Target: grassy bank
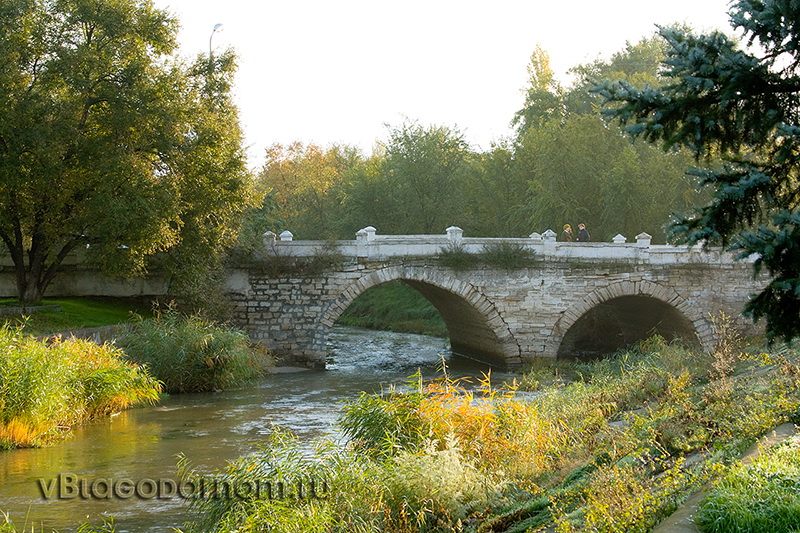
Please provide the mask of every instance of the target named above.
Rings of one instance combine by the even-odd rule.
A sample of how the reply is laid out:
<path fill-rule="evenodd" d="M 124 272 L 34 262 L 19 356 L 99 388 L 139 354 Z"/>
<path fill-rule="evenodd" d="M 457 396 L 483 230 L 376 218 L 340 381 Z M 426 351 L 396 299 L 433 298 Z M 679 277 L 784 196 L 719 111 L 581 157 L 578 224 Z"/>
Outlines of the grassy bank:
<path fill-rule="evenodd" d="M 171 393 L 212 391 L 233 387 L 262 376 L 272 364 L 271 358 L 263 351 L 253 346 L 245 332 L 215 323 L 197 316 L 183 316 L 171 310 L 154 313 L 151 308 L 136 300 L 101 298 L 44 299 L 39 305 L 59 306 L 60 310 L 46 309 L 26 314 L 4 316 L 0 318 L 9 328 L 21 328 L 25 333 L 37 336 L 109 325 L 124 325 L 114 344 L 120 348 L 131 361 L 145 366 L 156 379 L 162 382 L 165 392 Z M 0 299 L 0 306 L 9 307 L 20 306 L 16 300 Z"/>
<path fill-rule="evenodd" d="M 44 335 L 56 332 L 61 332 L 87 328 L 119 324 L 130 321 L 134 313 L 141 316 L 151 316 L 150 306 L 136 300 L 124 299 L 96 298 L 66 298 L 64 299 L 46 299 L 36 305 L 49 306 L 58 306 L 61 310 L 47 309 L 31 313 L 0 316 L 0 321 L 14 327 L 23 326 L 26 333 L 33 335 Z M 12 299 L 0 299 L 0 307 L 20 307 L 19 301 Z"/>
<path fill-rule="evenodd" d="M 339 324 L 375 329 L 431 335 L 441 337 L 448 337 L 447 329 L 438 311 L 416 290 L 399 281 L 393 281 L 372 288 L 361 295 L 348 307 L 338 320 Z"/>
<path fill-rule="evenodd" d="M 798 530 L 800 522 L 800 439 L 794 437 L 755 459 L 751 466 L 735 465 L 715 484 L 696 516 L 696 522 L 701 530 L 710 533 L 724 533 L 734 531 L 752 531 L 762 533 L 781 533 Z"/>
<path fill-rule="evenodd" d="M 128 361 L 119 350 L 109 345 L 100 346 L 91 342 L 75 339 L 61 340 L 48 344 L 38 341 L 33 337 L 3 326 L 0 330 L 0 448 L 42 446 L 60 438 L 76 425 L 140 403 L 156 402 L 162 385 L 143 368 Z"/>
<path fill-rule="evenodd" d="M 280 432 L 260 454 L 245 457 L 221 474 L 219 479 L 233 483 L 268 479 L 292 487 L 303 481 L 306 495 L 281 498 L 207 499 L 194 502 L 200 518 L 193 531 L 258 531 L 381 532 L 489 532 L 556 531 L 645 532 L 675 510 L 690 493 L 734 467 L 736 458 L 759 436 L 781 422 L 797 420 L 800 407 L 800 361 L 796 350 L 738 352 L 724 342 L 714 354 L 698 354 L 656 339 L 604 361 L 555 367 L 544 365 L 526 376 L 521 386 L 536 392 L 534 397 L 513 387 L 494 389 L 488 381 L 475 393 L 444 377 L 430 382 L 414 379 L 405 388 L 362 397 L 344 408 L 341 424 L 350 442 L 345 448 L 320 446 L 311 458 L 291 436 Z M 312 496 L 308 488 L 313 479 L 316 488 Z"/>

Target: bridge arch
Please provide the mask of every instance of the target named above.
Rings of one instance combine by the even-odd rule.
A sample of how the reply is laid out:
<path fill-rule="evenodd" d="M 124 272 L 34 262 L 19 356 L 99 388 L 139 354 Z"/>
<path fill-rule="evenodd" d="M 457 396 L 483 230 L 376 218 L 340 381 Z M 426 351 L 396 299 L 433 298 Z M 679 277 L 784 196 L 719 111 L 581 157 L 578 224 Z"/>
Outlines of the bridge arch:
<path fill-rule="evenodd" d="M 697 341 L 706 348 L 713 346 L 713 334 L 707 318 L 670 287 L 649 280 L 633 281 L 624 280 L 594 290 L 569 307 L 557 321 L 548 344 L 549 351 L 557 357 L 572 356 L 576 353 L 596 351 L 607 353 L 643 339 L 655 331 L 669 340 L 679 337 L 689 341 Z M 594 348 L 587 349 L 587 344 L 593 344 Z"/>
<path fill-rule="evenodd" d="M 423 267 L 403 266 L 394 266 L 380 269 L 357 279 L 350 283 L 324 308 L 320 322 L 324 329 L 324 338 L 317 341 L 325 343 L 331 326 L 356 298 L 372 287 L 391 281 L 400 280 L 420 292 L 440 313 L 447 327 L 453 352 L 509 368 L 519 367 L 522 363 L 520 347 L 508 326 L 492 302 L 472 284 L 449 276 L 444 272 Z"/>

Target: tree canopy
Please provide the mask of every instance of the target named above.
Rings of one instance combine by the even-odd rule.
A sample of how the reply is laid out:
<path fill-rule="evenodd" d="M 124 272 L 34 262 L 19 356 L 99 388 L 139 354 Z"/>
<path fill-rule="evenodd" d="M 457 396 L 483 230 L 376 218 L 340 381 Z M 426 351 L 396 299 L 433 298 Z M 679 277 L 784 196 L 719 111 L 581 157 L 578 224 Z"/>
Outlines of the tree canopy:
<path fill-rule="evenodd" d="M 663 28 L 659 31 L 668 46 L 664 69 L 669 81 L 658 87 L 637 88 L 624 81 L 602 83 L 596 90 L 610 106 L 606 113 L 622 122 L 629 134 L 669 148 L 680 146 L 690 149 L 698 161 L 718 154 L 726 161 L 722 169 L 691 171 L 713 195 L 710 201 L 692 213 L 680 216 L 671 228 L 686 243 L 720 243 L 739 252 L 740 258 L 755 256 L 754 270 L 769 274 L 767 287 L 749 302 L 744 311 L 756 320 L 766 318 L 766 329 L 769 340 L 797 338 L 800 334 L 800 117 L 800 4 L 783 0 L 741 0 L 733 3 L 729 11 L 732 27 L 742 31 L 750 48 L 742 50 L 736 41 L 719 32 L 701 35 L 678 29 Z"/>
<path fill-rule="evenodd" d="M 251 197 L 237 114 L 229 99 L 230 80 L 236 66 L 232 52 L 214 59 L 201 57 L 190 66 L 175 58 L 177 21 L 145 0 L 6 0 L 0 7 L 0 237 L 14 262 L 19 299 L 26 301 L 39 300 L 67 255 L 75 249 L 85 249 L 89 259 L 112 273 L 127 274 L 144 272 L 149 256 L 191 241 L 192 254 L 183 253 L 181 267 L 190 267 L 192 257 L 205 259 L 234 234 L 236 213 Z"/>

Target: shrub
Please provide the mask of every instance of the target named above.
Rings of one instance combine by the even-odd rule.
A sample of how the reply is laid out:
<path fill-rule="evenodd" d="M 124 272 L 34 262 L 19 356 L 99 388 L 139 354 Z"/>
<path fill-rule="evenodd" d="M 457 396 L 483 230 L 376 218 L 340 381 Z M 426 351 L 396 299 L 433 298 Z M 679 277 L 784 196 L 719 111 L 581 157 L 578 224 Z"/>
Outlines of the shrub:
<path fill-rule="evenodd" d="M 198 316 L 185 316 L 171 310 L 159 313 L 153 319 L 144 319 L 128 324 L 116 342 L 131 360 L 147 366 L 151 373 L 163 382 L 167 392 L 202 392 L 228 388 L 262 376 L 271 361 L 266 353 L 253 347 L 246 333 L 239 330 L 225 328 Z"/>
<path fill-rule="evenodd" d="M 466 251 L 462 246 L 452 243 L 441 249 L 437 257 L 441 264 L 446 267 L 458 271 L 474 269 L 478 267 L 480 263 L 478 255 Z"/>
<path fill-rule="evenodd" d="M 485 244 L 480 255 L 483 263 L 488 266 L 506 270 L 513 270 L 528 267 L 534 256 L 534 251 L 520 244 L 504 242 Z"/>
<path fill-rule="evenodd" d="M 336 268 L 344 261 L 344 257 L 339 250 L 336 244 L 332 242 L 326 242 L 323 246 L 317 249 L 313 255 L 305 256 L 279 255 L 276 251 L 260 260 L 259 265 L 262 274 L 270 278 L 283 277 L 296 277 L 300 276 L 315 277 Z"/>
<path fill-rule="evenodd" d="M 534 251 L 520 244 L 504 242 L 485 244 L 479 253 L 468 252 L 460 245 L 452 243 L 441 249 L 437 257 L 442 265 L 457 271 L 473 269 L 483 267 L 496 268 L 506 270 L 520 269 L 529 266 L 534 257 Z"/>

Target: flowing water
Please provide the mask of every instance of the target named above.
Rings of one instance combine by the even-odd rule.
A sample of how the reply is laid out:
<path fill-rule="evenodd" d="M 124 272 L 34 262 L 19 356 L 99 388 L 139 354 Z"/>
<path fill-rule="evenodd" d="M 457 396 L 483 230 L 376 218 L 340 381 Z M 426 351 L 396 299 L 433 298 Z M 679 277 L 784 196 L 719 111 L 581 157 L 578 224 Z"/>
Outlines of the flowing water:
<path fill-rule="evenodd" d="M 305 442 L 324 437 L 338 439 L 336 420 L 344 401 L 356 399 L 361 391 L 375 392 L 388 385 L 401 382 L 420 369 L 425 378 L 436 376 L 443 355 L 452 376 L 480 376 L 489 366 L 452 355 L 444 339 L 408 334 L 335 327 L 331 334 L 328 370 L 273 374 L 251 387 L 217 393 L 173 395 L 153 407 L 131 409 L 103 421 L 78 428 L 68 440 L 44 449 L 25 449 L 0 452 L 0 511 L 9 513 L 19 532 L 23 529 L 73 531 L 80 522 L 100 523 L 113 515 L 118 532 L 170 531 L 191 517 L 182 497 L 160 498 L 156 480 L 177 479 L 176 467 L 179 454 L 183 454 L 197 472 L 208 474 L 256 448 L 270 433 L 274 424 L 289 428 Z M 132 492 L 120 483 L 123 479 L 142 485 Z M 174 492 L 169 486 L 161 487 L 162 495 Z M 505 375 L 494 373 L 493 381 L 500 381 Z M 81 489 L 81 482 L 94 484 Z M 131 497 L 117 497 L 133 492 Z"/>

